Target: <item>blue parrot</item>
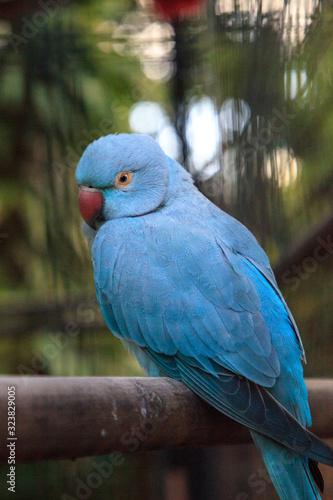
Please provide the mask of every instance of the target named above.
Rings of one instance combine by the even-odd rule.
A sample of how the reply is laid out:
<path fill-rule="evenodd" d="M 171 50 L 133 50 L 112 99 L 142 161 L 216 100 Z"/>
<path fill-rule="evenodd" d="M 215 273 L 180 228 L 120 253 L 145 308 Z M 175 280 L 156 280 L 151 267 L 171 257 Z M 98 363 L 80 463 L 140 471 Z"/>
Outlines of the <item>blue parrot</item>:
<path fill-rule="evenodd" d="M 218 410 L 249 428 L 254 441 L 261 454 L 281 500 L 304 500 L 319 499 L 324 484 L 316 462 L 333 465 L 333 449 L 308 430 L 311 420 L 301 360 L 305 360 L 303 347 L 296 324 L 278 287 L 267 256 L 254 237 L 242 224 L 218 208 L 197 190 L 191 177 L 180 164 L 168 157 L 151 137 L 143 135 L 121 134 L 102 137 L 88 146 L 77 165 L 76 180 L 79 186 L 79 204 L 84 223 L 83 231 L 91 245 L 96 293 L 101 310 L 109 328 L 137 358 L 146 373 L 151 376 L 167 376 L 181 381 L 201 398 Z"/>

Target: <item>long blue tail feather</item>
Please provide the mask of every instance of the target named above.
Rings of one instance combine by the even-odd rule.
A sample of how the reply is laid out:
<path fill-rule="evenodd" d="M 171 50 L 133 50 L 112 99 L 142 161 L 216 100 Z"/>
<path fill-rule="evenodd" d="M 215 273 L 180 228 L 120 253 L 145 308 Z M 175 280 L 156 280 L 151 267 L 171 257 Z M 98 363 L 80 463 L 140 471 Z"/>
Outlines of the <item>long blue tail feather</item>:
<path fill-rule="evenodd" d="M 281 500 L 320 500 L 321 498 L 316 484 L 309 467 L 309 459 L 306 457 L 302 457 L 284 447 L 278 443 L 254 431 L 250 431 L 253 439 L 262 456 L 267 469 Z"/>

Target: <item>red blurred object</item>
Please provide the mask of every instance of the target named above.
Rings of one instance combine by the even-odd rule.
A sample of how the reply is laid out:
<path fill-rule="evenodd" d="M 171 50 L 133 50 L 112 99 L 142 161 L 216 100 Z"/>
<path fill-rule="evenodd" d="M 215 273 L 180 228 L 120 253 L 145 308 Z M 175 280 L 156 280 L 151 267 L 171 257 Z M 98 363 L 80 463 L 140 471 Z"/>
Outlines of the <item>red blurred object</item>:
<path fill-rule="evenodd" d="M 103 207 L 103 201 L 104 203 L 103 194 L 99 190 L 92 188 L 81 186 L 79 192 L 79 208 L 83 219 L 86 223 L 92 227 L 95 227 L 95 221 L 97 217 L 101 214 Z"/>
<path fill-rule="evenodd" d="M 168 19 L 175 20 L 184 17 L 190 16 L 196 14 L 205 5 L 205 0 L 155 0 L 154 3 L 156 10 L 164 17 Z"/>

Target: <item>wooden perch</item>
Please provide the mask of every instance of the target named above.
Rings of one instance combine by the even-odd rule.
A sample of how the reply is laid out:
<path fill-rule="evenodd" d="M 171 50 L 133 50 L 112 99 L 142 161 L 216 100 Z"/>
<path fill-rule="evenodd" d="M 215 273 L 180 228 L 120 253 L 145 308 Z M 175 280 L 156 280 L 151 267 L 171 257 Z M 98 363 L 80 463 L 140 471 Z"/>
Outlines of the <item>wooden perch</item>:
<path fill-rule="evenodd" d="M 248 430 L 205 404 L 180 382 L 166 378 L 117 378 L 95 377 L 10 377 L 0 377 L 0 461 L 7 462 L 10 450 L 9 444 L 14 443 L 16 462 L 47 459 L 74 458 L 86 456 L 111 454 L 112 452 L 129 453 L 144 451 L 195 447 L 209 445 L 242 443 L 251 441 Z M 326 438 L 333 437 L 333 379 L 308 379 L 307 383 L 314 424 L 311 430 L 321 437 Z M 15 437 L 8 434 L 7 415 L 8 387 L 14 387 L 16 408 Z"/>

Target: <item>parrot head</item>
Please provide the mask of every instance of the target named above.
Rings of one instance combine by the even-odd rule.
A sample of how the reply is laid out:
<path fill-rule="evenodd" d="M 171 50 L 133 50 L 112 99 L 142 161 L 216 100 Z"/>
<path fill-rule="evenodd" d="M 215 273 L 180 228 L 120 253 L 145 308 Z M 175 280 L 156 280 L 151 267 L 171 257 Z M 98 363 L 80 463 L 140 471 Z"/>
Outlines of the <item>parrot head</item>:
<path fill-rule="evenodd" d="M 164 203 L 169 183 L 168 157 L 154 140 L 150 136 L 133 134 L 121 134 L 102 137 L 89 145 L 82 155 L 76 170 L 76 180 L 79 187 L 79 209 L 84 220 L 91 228 L 96 229 L 96 223 L 123 217 L 144 215 L 155 210 Z"/>

